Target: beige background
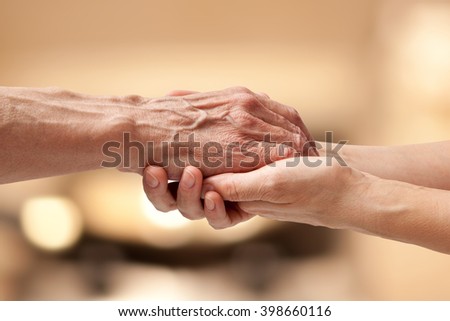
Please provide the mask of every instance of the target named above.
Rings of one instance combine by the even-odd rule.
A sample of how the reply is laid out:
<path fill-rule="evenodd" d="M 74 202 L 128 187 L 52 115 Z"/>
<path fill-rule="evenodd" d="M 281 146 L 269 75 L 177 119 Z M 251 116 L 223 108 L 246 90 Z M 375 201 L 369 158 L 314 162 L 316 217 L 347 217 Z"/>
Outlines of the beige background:
<path fill-rule="evenodd" d="M 326 130 L 333 130 L 336 139 L 346 139 L 355 144 L 405 144 L 449 139 L 450 132 L 450 1 L 353 0 L 211 1 L 143 1 L 45 1 L 0 0 L 0 84 L 6 86 L 56 86 L 91 94 L 137 94 L 158 97 L 173 89 L 213 90 L 238 85 L 265 92 L 275 99 L 296 107 L 316 137 L 321 140 Z M 448 256 L 413 246 L 348 232 L 327 231 L 257 220 L 229 231 L 215 232 L 201 222 L 191 223 L 176 221 L 180 226 L 174 229 L 148 218 L 138 177 L 108 170 L 0 186 L 0 299 L 125 299 L 148 298 L 171 299 L 376 299 L 397 300 L 450 299 L 450 260 Z M 26 241 L 22 225 L 26 200 L 38 200 L 45 196 L 68 199 L 76 210 L 70 215 L 82 221 L 82 236 L 72 231 L 78 242 L 62 252 L 52 253 L 37 249 L 35 242 Z M 59 230 L 56 219 L 44 222 L 50 230 Z M 281 241 L 281 234 L 291 237 Z M 69 220 L 68 229 L 74 228 Z"/>

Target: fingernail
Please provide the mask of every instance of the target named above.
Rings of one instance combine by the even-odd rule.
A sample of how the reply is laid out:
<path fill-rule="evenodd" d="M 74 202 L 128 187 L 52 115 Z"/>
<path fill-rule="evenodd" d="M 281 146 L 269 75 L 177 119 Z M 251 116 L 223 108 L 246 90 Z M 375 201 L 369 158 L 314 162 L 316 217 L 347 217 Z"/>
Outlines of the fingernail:
<path fill-rule="evenodd" d="M 215 207 L 215 205 L 214 201 L 209 198 L 206 198 L 205 201 L 205 205 L 206 207 L 209 211 L 213 211 Z"/>
<path fill-rule="evenodd" d="M 183 185 L 187 188 L 192 188 L 195 184 L 195 177 L 190 172 L 185 170 L 183 174 L 182 179 Z"/>
<path fill-rule="evenodd" d="M 159 183 L 159 180 L 158 182 L 157 178 L 147 171 L 146 174 L 146 180 L 148 185 L 152 188 L 154 188 L 158 187 Z"/>

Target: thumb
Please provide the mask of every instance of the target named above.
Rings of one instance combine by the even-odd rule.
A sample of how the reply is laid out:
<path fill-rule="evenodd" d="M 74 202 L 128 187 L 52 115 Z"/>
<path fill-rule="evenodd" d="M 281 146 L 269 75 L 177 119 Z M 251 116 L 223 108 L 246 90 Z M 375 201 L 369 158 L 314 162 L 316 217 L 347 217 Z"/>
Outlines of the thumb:
<path fill-rule="evenodd" d="M 204 180 L 202 192 L 202 197 L 209 191 L 215 191 L 221 195 L 224 200 L 236 202 L 243 201 L 251 201 L 260 200 L 266 188 L 264 183 L 265 183 L 264 175 L 261 173 L 262 169 L 261 169 L 250 172 L 242 173 L 228 173 L 212 176 Z"/>

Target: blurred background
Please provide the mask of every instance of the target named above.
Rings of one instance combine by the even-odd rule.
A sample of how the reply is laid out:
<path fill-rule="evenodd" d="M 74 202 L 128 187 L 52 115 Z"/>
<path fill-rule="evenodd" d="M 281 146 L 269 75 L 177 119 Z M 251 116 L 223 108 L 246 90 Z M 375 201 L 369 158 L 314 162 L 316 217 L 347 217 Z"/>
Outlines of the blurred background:
<path fill-rule="evenodd" d="M 172 89 L 213 90 L 239 85 L 267 93 L 274 99 L 297 108 L 317 139 L 323 139 L 325 131 L 333 131 L 335 140 L 345 139 L 354 144 L 405 144 L 450 139 L 450 0 L 303 0 L 257 1 L 145 0 L 49 1 L 0 0 L 0 84 L 4 86 L 56 86 L 84 93 L 99 94 L 161 96 Z M 450 300 L 450 256 L 409 245 L 354 233 L 255 219 L 229 230 L 214 231 L 204 222 L 187 222 L 178 213 L 160 214 L 148 203 L 141 189 L 141 177 L 110 170 L 104 170 L 0 186 L 0 300 L 92 300 L 125 299 L 259 300 Z"/>

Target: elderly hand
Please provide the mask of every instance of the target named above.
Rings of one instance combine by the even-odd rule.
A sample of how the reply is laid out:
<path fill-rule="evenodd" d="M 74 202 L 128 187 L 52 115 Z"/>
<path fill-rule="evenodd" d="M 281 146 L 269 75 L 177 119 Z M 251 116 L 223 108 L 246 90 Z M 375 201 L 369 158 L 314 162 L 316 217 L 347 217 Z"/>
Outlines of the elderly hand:
<path fill-rule="evenodd" d="M 206 93 L 182 92 L 172 92 L 169 96 L 150 100 L 142 104 L 136 123 L 139 142 L 144 142 L 151 136 L 153 146 L 146 145 L 146 159 L 130 161 L 131 166 L 125 170 L 142 172 L 144 164 L 157 165 L 165 168 L 169 179 L 179 179 L 184 168 L 189 165 L 199 168 L 205 177 L 226 172 L 242 172 L 249 171 L 285 157 L 291 157 L 295 154 L 317 154 L 313 140 L 295 109 L 276 102 L 261 94 L 256 94 L 245 88 L 237 87 L 219 91 Z"/>

